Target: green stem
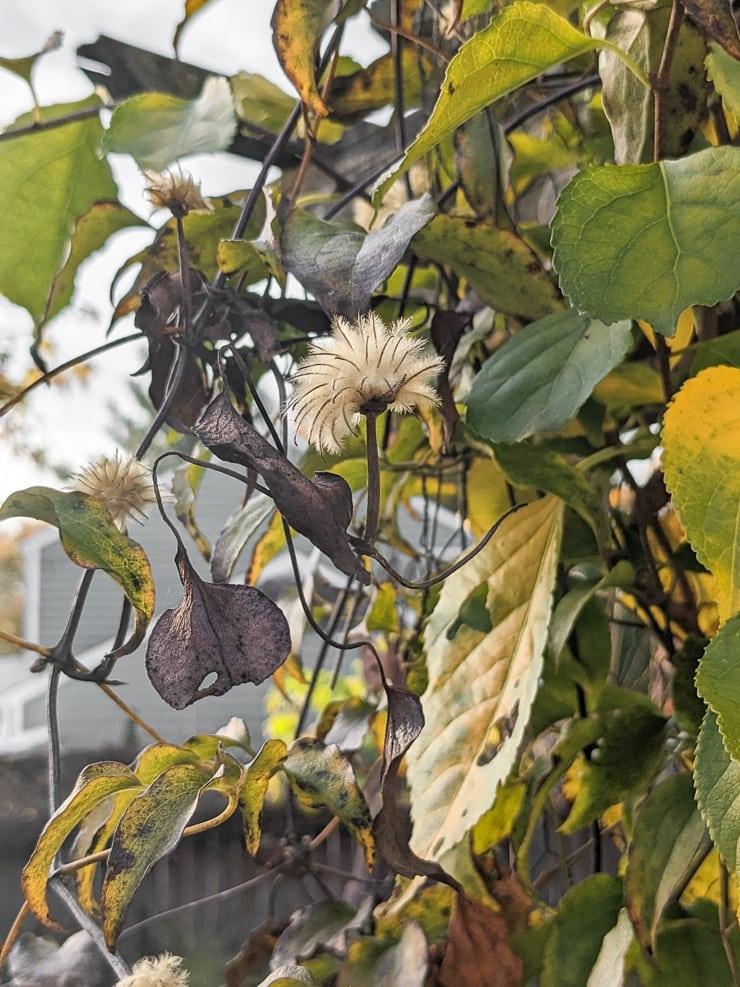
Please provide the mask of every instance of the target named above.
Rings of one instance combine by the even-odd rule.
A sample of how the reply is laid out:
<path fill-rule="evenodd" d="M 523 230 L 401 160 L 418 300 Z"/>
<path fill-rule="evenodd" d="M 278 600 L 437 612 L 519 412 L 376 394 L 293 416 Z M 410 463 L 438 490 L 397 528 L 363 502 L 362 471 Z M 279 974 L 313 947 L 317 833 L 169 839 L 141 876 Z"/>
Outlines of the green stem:
<path fill-rule="evenodd" d="M 377 538 L 380 516 L 380 475 L 377 434 L 377 414 L 371 413 L 366 416 L 367 483 L 367 509 L 363 540 L 368 544 L 372 546 Z"/>

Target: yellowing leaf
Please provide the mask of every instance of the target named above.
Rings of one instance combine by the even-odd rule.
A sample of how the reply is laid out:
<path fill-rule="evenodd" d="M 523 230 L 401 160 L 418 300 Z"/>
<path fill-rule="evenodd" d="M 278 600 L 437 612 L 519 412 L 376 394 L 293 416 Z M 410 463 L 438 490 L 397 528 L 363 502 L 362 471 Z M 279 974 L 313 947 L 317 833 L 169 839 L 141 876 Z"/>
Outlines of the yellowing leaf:
<path fill-rule="evenodd" d="M 667 487 L 672 496 L 674 505 L 699 560 L 715 576 L 720 617 L 724 621 L 740 609 L 740 370 L 729 367 L 716 367 L 705 370 L 685 383 L 667 410 L 662 435 L 664 450 L 663 468 Z"/>
<path fill-rule="evenodd" d="M 22 888 L 27 902 L 36 917 L 46 925 L 54 925 L 48 909 L 46 890 L 50 868 L 57 853 L 74 828 L 98 805 L 112 795 L 125 789 L 141 789 L 141 783 L 129 767 L 121 763 L 109 761 L 89 765 L 83 769 L 72 792 L 44 827 L 33 852 L 22 873 Z"/>
<path fill-rule="evenodd" d="M 209 3 L 209 0 L 185 0 L 184 10 L 182 19 L 177 25 L 173 38 L 173 46 L 176 53 L 178 52 L 180 39 L 182 33 L 190 19 Z"/>
<path fill-rule="evenodd" d="M 403 159 L 383 176 L 373 193 L 373 203 L 378 208 L 392 184 L 420 158 L 483 108 L 552 67 L 601 47 L 612 47 L 610 43 L 586 36 L 545 4 L 522 2 L 507 7 L 464 44 L 449 63 L 437 102 L 427 124 L 407 150 Z"/>
<path fill-rule="evenodd" d="M 98 118 L 94 116 L 49 130 L 4 141 L 0 147 L 0 210 L 3 220 L 0 230 L 0 291 L 13 302 L 27 308 L 37 326 L 42 320 L 52 282 L 64 262 L 73 223 L 98 201 L 115 199 L 117 191 L 108 162 L 97 154 L 103 131 Z M 79 102 L 43 108 L 42 115 L 45 121 L 95 107 L 99 102 L 96 97 Z M 29 115 L 18 119 L 15 124 L 22 126 L 32 122 Z"/>
<path fill-rule="evenodd" d="M 254 856 L 259 848 L 261 832 L 261 815 L 270 779 L 278 767 L 287 757 L 287 748 L 283 740 L 268 740 L 245 770 L 244 779 L 239 792 L 239 801 L 243 817 L 245 840 L 248 852 Z"/>
<path fill-rule="evenodd" d="M 551 495 L 527 505 L 504 522 L 496 535 L 478 555 L 445 582 L 425 634 L 429 685 L 422 698 L 426 725 L 407 758 L 414 828 L 411 847 L 420 857 L 437 859 L 457 845 L 488 808 L 499 784 L 505 781 L 514 763 L 525 730 L 540 677 L 562 529 L 563 503 Z M 462 625 L 450 640 L 447 633 L 457 621 L 460 607 L 474 589 L 484 581 L 489 584 L 487 604 L 493 628 L 488 633 Z"/>
<path fill-rule="evenodd" d="M 155 590 L 150 563 L 142 547 L 118 529 L 104 505 L 93 497 L 80 492 L 61 492 L 47 487 L 37 486 L 10 494 L 0 509 L 0 521 L 12 517 L 27 517 L 43 521 L 58 527 L 63 547 L 72 561 L 84 568 L 105 570 L 121 587 L 135 610 L 135 624 L 131 638 L 112 653 L 119 656 L 131 653 L 143 639 L 148 624 L 154 612 Z"/>
<path fill-rule="evenodd" d="M 114 949 L 126 911 L 137 888 L 147 873 L 156 862 L 175 848 L 179 842 L 184 828 L 196 807 L 200 793 L 209 780 L 211 774 L 197 765 L 177 764 L 163 771 L 144 792 L 133 800 L 126 810 L 114 835 L 101 894 L 102 926 L 108 947 Z"/>
<path fill-rule="evenodd" d="M 329 110 L 318 91 L 315 66 L 318 46 L 325 26 L 338 9 L 335 0 L 328 3 L 324 0 L 278 0 L 272 18 L 273 42 L 284 71 L 295 87 L 302 101 L 319 117 L 327 117 Z"/>
<path fill-rule="evenodd" d="M 319 741 L 302 738 L 292 744 L 283 765 L 291 783 L 301 797 L 311 806 L 323 806 L 339 818 L 355 836 L 363 848 L 368 869 L 372 869 L 375 857 L 375 842 L 370 815 L 364 796 L 356 780 L 353 768 L 345 754 L 335 745 L 326 746 Z"/>
<path fill-rule="evenodd" d="M 429 225 L 414 237 L 412 248 L 421 259 L 447 265 L 469 281 L 471 286 L 482 299 L 498 311 L 531 319 L 537 319 L 547 315 L 560 305 L 556 291 L 549 276 L 528 244 L 513 232 L 499 228 L 493 224 L 461 216 L 442 214 L 435 217 Z"/>

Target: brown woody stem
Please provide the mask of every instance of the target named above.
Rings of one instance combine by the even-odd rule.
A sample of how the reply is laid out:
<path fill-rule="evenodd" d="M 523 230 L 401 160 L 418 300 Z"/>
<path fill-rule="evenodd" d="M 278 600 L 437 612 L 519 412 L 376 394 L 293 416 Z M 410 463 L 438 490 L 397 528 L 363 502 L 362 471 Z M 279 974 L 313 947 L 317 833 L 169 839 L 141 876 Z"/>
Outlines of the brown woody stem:
<path fill-rule="evenodd" d="M 377 537 L 380 515 L 380 473 L 377 434 L 377 416 L 374 412 L 366 415 L 367 489 L 367 511 L 363 539 L 368 545 L 373 545 Z"/>

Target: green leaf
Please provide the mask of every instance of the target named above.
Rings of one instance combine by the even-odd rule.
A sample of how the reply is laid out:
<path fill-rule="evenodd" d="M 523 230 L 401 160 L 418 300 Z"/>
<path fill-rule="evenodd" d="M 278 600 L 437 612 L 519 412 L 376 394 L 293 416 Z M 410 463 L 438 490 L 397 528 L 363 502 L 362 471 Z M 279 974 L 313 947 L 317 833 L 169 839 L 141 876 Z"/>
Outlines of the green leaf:
<path fill-rule="evenodd" d="M 595 385 L 625 359 L 631 344 L 631 326 L 627 320 L 608 327 L 570 309 L 564 312 L 555 313 L 528 325 L 497 349 L 481 368 L 466 399 L 468 408 L 467 421 L 477 434 L 490 441 L 512 443 L 540 431 L 553 431 L 561 428 L 571 420 L 590 395 Z"/>
<path fill-rule="evenodd" d="M 672 336 L 680 313 L 690 305 L 712 305 L 731 296 L 740 285 L 740 149 L 731 147 L 710 148 L 684 158 L 643 165 L 591 166 L 577 174 L 560 195 L 552 227 L 553 263 L 560 276 L 560 287 L 574 307 L 608 323 L 627 318 L 647 320 L 656 331 Z"/>
<path fill-rule="evenodd" d="M 630 916 L 643 944 L 655 950 L 658 925 L 667 906 L 677 898 L 711 846 L 704 823 L 694 800 L 692 777 L 689 773 L 669 778 L 652 791 L 640 807 L 628 852 L 625 890 Z"/>
<path fill-rule="evenodd" d="M 80 492 L 62 492 L 46 487 L 38 486 L 15 492 L 8 497 L 0 508 L 0 521 L 13 517 L 27 517 L 43 521 L 58 527 L 63 548 L 72 561 L 83 568 L 104 570 L 120 585 L 135 611 L 134 629 L 130 638 L 112 653 L 121 656 L 131 653 L 142 641 L 148 624 L 154 614 L 155 590 L 150 563 L 142 547 L 117 528 L 104 505 L 93 497 Z"/>
<path fill-rule="evenodd" d="M 202 752 L 166 743 L 151 744 L 142 750 L 137 757 L 133 765 L 133 770 L 139 780 L 145 787 L 149 785 L 166 769 L 178 764 L 198 764 Z"/>
<path fill-rule="evenodd" d="M 740 421 L 737 410 L 740 399 L 740 370 L 727 367 L 714 367 L 685 382 L 665 414 L 662 436 L 664 450 L 663 469 L 666 485 L 697 558 L 715 577 L 720 619 L 725 620 L 740 610 Z"/>
<path fill-rule="evenodd" d="M 696 674 L 706 641 L 690 634 L 672 659 L 675 670 L 672 681 L 673 715 L 680 728 L 693 737 L 697 737 L 707 707 L 698 694 L 695 683 Z"/>
<path fill-rule="evenodd" d="M 721 47 L 712 41 L 709 45 L 709 53 L 705 61 L 708 76 L 721 98 L 725 110 L 733 115 L 740 122 L 740 61 L 729 54 Z"/>
<path fill-rule="evenodd" d="M 362 938 L 351 944 L 345 962 L 340 970 L 337 987 L 425 987 L 429 964 L 428 945 L 424 932 L 418 922 L 404 918 L 400 937 L 397 942 L 390 938 L 372 937 Z"/>
<path fill-rule="evenodd" d="M 733 759 L 740 761 L 740 664 L 737 659 L 740 654 L 740 614 L 736 614 L 726 622 L 709 644 L 700 662 L 696 678 L 696 685 L 699 693 L 717 716 L 717 724 L 727 751 Z"/>
<path fill-rule="evenodd" d="M 451 266 L 458 274 L 466 278 L 479 297 L 498 311 L 528 319 L 536 319 L 547 314 L 559 305 L 556 289 L 533 250 L 515 233 L 469 217 L 440 214 L 414 238 L 412 248 L 420 259 Z"/>
<path fill-rule="evenodd" d="M 601 47 L 611 47 L 608 42 L 585 35 L 545 4 L 520 2 L 513 4 L 494 17 L 488 26 L 477 33 L 464 44 L 449 63 L 437 102 L 426 125 L 407 150 L 403 159 L 383 176 L 373 192 L 373 203 L 377 209 L 391 185 L 419 159 L 482 109 L 549 69 Z"/>
<path fill-rule="evenodd" d="M 319 45 L 324 28 L 336 14 L 339 6 L 337 0 L 281 0 L 277 1 L 272 17 L 273 43 L 284 72 L 292 82 L 305 105 L 319 117 L 327 116 L 329 111 L 318 90 L 316 74 L 316 59 Z"/>
<path fill-rule="evenodd" d="M 102 926 L 108 948 L 114 949 L 126 911 L 137 888 L 153 865 L 177 846 L 187 823 L 195 809 L 201 792 L 211 777 L 211 773 L 196 765 L 178 764 L 164 770 L 145 791 L 131 802 L 123 816 L 114 835 L 101 893 Z"/>
<path fill-rule="evenodd" d="M 130 154 L 141 168 L 161 171 L 177 159 L 190 154 L 219 151 L 228 148 L 235 135 L 237 123 L 229 82 L 225 78 L 209 77 L 197 99 L 187 100 L 165 93 L 147 92 L 130 97 L 115 109 L 104 138 L 105 151 Z"/>
<path fill-rule="evenodd" d="M 634 958 L 635 969 L 639 974 L 639 982 L 642 987 L 697 987 L 703 985 L 714 987 L 734 987 L 735 982 L 720 944 L 720 939 L 716 925 L 711 926 L 693 918 L 686 918 L 664 923 L 658 935 L 656 955 L 648 959 L 636 947 L 628 953 L 628 958 Z M 734 948 L 737 954 L 736 936 L 732 935 Z"/>
<path fill-rule="evenodd" d="M 255 491 L 243 507 L 239 508 L 228 520 L 215 542 L 211 564 L 213 582 L 229 582 L 241 554 L 247 543 L 257 532 L 270 515 L 274 508 L 273 501 L 267 496 Z"/>
<path fill-rule="evenodd" d="M 471 836 L 471 847 L 474 854 L 481 855 L 494 848 L 504 839 L 511 835 L 518 816 L 525 803 L 526 793 L 526 784 L 517 780 L 511 780 L 499 786 L 494 803 L 479 819 L 473 828 Z"/>
<path fill-rule="evenodd" d="M 352 318 L 368 310 L 372 293 L 393 271 L 402 258 L 411 240 L 434 216 L 436 205 L 428 194 L 421 198 L 404 204 L 381 229 L 368 233 L 354 226 L 350 228 L 319 219 L 304 210 L 294 209 L 286 218 L 280 238 L 283 265 L 329 312 L 338 312 Z"/>
<path fill-rule="evenodd" d="M 740 368 L 740 329 L 714 339 L 694 344 L 688 349 L 694 356 L 690 370 L 692 376 L 697 375 L 703 370 L 713 366 L 724 365 Z"/>
<path fill-rule="evenodd" d="M 438 859 L 458 844 L 490 806 L 498 786 L 507 779 L 526 728 L 542 668 L 563 519 L 563 503 L 551 496 L 530 503 L 504 521 L 494 538 L 469 563 L 445 581 L 425 633 L 429 685 L 422 698 L 426 724 L 407 757 L 413 822 L 412 850 L 425 859 Z M 448 627 L 457 620 L 461 604 L 483 580 L 488 581 L 491 631 L 487 633 L 462 627 L 450 642 L 447 636 Z"/>
<path fill-rule="evenodd" d="M 523 443 L 519 445 L 495 445 L 494 452 L 498 463 L 513 484 L 517 486 L 532 487 L 558 496 L 576 511 L 591 527 L 600 546 L 604 547 L 610 542 L 610 534 L 602 506 L 600 494 L 583 472 L 572 466 L 557 452 Z"/>
<path fill-rule="evenodd" d="M 707 87 L 703 69 L 706 47 L 704 40 L 690 22 L 686 21 L 681 26 L 673 51 L 663 104 L 663 130 L 664 158 L 675 158 L 686 153 L 706 112 Z M 600 70 L 604 111 L 609 121 L 614 142 L 614 159 L 617 164 L 636 164 L 652 160 L 654 103 L 652 90 L 643 86 L 612 51 L 606 50 L 600 55 Z M 654 76 L 658 71 L 665 42 L 670 15 L 670 6 L 650 10 L 626 9 L 618 10 L 608 23 L 606 38 L 631 56 L 647 76 Z"/>
<path fill-rule="evenodd" d="M 394 59 L 391 53 L 386 53 L 367 66 L 349 75 L 335 78 L 330 98 L 332 116 L 350 121 L 394 103 Z M 404 45 L 401 52 L 402 62 L 404 108 L 419 106 L 422 85 L 419 52 L 410 45 Z M 322 130 L 327 123 L 322 123 Z"/>
<path fill-rule="evenodd" d="M 740 763 L 731 758 L 724 745 L 717 723 L 717 718 L 713 711 L 708 710 L 703 720 L 696 752 L 694 775 L 696 798 L 713 842 L 717 848 L 724 863 L 730 872 L 737 875 L 740 869 Z"/>
<path fill-rule="evenodd" d="M 68 246 L 74 223 L 97 202 L 114 200 L 118 192 L 107 160 L 99 158 L 98 151 L 103 132 L 98 118 L 94 116 L 46 131 L 6 140 L 0 146 L 0 213 L 3 219 L 0 235 L 0 292 L 13 302 L 27 308 L 38 328 L 43 320 L 53 283 L 66 261 Z M 44 108 L 41 113 L 42 120 L 51 120 L 92 108 L 100 103 L 96 96 L 79 102 Z M 25 126 L 33 121 L 27 114 L 11 126 Z"/>
<path fill-rule="evenodd" d="M 639 706 L 624 708 L 604 714 L 604 728 L 590 759 L 584 763 L 577 794 L 569 815 L 560 828 L 563 833 L 572 833 L 591 822 L 609 807 L 628 797 L 638 795 L 649 783 L 662 762 L 666 720 L 649 709 Z"/>
<path fill-rule="evenodd" d="M 385 581 L 378 586 L 366 617 L 367 630 L 371 632 L 380 631 L 386 633 L 397 633 L 401 630 L 396 587 L 391 581 Z"/>
<path fill-rule="evenodd" d="M 649 405 L 662 404 L 664 400 L 664 394 L 659 374 L 645 362 L 630 362 L 617 367 L 595 386 L 593 394 L 596 401 L 604 405 L 611 413 L 618 414 Z"/>
<path fill-rule="evenodd" d="M 30 859 L 23 869 L 21 882 L 26 901 L 36 917 L 46 925 L 55 925 L 49 913 L 46 890 L 50 869 L 59 850 L 76 826 L 97 806 L 112 795 L 125 789 L 141 789 L 141 783 L 132 770 L 126 765 L 111 761 L 89 765 L 82 770 L 70 795 L 49 820 L 40 835 Z"/>
<path fill-rule="evenodd" d="M 35 98 L 32 82 L 32 77 L 36 63 L 44 54 L 58 50 L 61 46 L 63 41 L 63 31 L 54 31 L 39 51 L 27 56 L 13 57 L 0 57 L 0 68 L 7 70 L 27 82 Z"/>
<path fill-rule="evenodd" d="M 80 263 L 104 246 L 111 236 L 122 229 L 146 224 L 135 214 L 115 201 L 102 201 L 96 203 L 85 213 L 77 218 L 72 229 L 67 258 L 51 283 L 44 313 L 39 325 L 44 325 L 69 304 L 72 298 L 75 279 Z"/>
<path fill-rule="evenodd" d="M 561 901 L 550 928 L 544 950 L 544 964 L 541 977 L 542 987 L 587 987 L 591 972 L 599 956 L 604 938 L 617 924 L 623 901 L 622 882 L 617 878 L 602 873 L 587 878 L 568 891 Z"/>
<path fill-rule="evenodd" d="M 259 848 L 261 833 L 261 815 L 270 778 L 288 755 L 286 744 L 281 740 L 272 739 L 266 742 L 253 760 L 245 770 L 244 779 L 239 792 L 239 802 L 242 813 L 246 846 L 249 853 L 255 855 Z"/>
<path fill-rule="evenodd" d="M 375 843 L 370 815 L 364 796 L 357 782 L 351 763 L 343 752 L 335 745 L 325 746 L 322 742 L 302 737 L 292 744 L 283 766 L 294 789 L 311 805 L 325 807 L 342 821 L 362 845 L 368 869 L 372 871 L 375 855 Z"/>

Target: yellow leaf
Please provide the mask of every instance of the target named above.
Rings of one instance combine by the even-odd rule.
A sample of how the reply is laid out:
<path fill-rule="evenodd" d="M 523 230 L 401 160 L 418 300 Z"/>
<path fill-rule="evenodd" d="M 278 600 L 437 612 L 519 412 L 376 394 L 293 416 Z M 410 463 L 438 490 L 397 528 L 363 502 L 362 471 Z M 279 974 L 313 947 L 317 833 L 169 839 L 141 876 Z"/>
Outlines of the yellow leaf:
<path fill-rule="evenodd" d="M 408 755 L 408 771 L 414 827 L 411 848 L 421 857 L 438 859 L 459 844 L 489 806 L 499 784 L 504 782 L 513 766 L 539 684 L 563 522 L 563 503 L 552 495 L 530 503 L 507 519 L 482 552 L 446 581 L 425 632 L 429 685 L 422 698 L 426 725 Z M 458 615 L 465 600 L 484 582 L 488 584 L 487 606 L 493 628 L 488 632 L 459 624 Z M 497 731 L 502 742 L 492 751 L 488 738 Z"/>
<path fill-rule="evenodd" d="M 724 621 L 740 609 L 740 369 L 722 366 L 707 369 L 685 383 L 667 410 L 662 435 L 664 450 L 664 477 L 676 510 L 699 561 L 715 575 L 720 619 Z"/>

